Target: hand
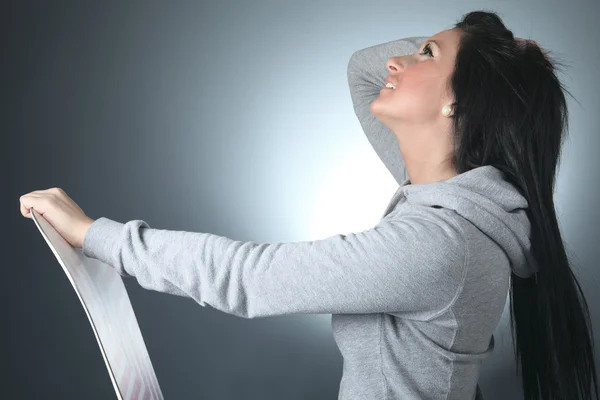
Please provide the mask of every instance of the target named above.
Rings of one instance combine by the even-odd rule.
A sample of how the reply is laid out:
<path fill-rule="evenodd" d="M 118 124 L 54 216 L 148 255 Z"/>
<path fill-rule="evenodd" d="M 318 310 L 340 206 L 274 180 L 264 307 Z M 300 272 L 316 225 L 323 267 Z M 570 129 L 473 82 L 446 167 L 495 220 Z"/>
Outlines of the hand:
<path fill-rule="evenodd" d="M 32 208 L 44 217 L 71 246 L 79 248 L 83 248 L 83 241 L 89 227 L 94 221 L 86 215 L 80 207 L 60 188 L 53 188 L 45 190 L 39 190 L 28 193 L 20 197 L 20 210 L 22 215 L 27 218 L 32 218 L 30 210 Z"/>

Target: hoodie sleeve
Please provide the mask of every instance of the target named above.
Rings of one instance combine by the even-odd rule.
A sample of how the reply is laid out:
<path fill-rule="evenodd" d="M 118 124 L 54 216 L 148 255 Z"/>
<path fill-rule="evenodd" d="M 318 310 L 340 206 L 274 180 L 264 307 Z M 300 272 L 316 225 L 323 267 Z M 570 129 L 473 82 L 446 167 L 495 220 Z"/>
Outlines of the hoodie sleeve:
<path fill-rule="evenodd" d="M 220 311 L 241 317 L 250 318 L 296 314 L 324 314 L 397 312 L 423 313 L 428 316 L 442 312 L 449 307 L 462 285 L 465 262 L 463 235 L 451 224 L 442 225 L 428 218 L 406 216 L 401 219 L 384 218 L 375 227 L 357 233 L 339 234 L 320 240 L 283 243 L 268 243 L 244 242 L 213 234 L 153 229 L 143 220 L 133 220 L 124 224 L 102 217 L 93 222 L 84 238 L 83 251 L 85 256 L 95 258 L 112 267 L 123 277 L 135 277 L 142 288 L 191 298 L 202 306 L 210 306 Z"/>
<path fill-rule="evenodd" d="M 352 54 L 347 67 L 347 77 L 354 110 L 369 141 L 379 157 L 398 183 L 400 185 L 408 178 L 397 139 L 394 133 L 370 112 L 370 106 L 373 100 L 379 96 L 381 88 L 385 86 L 385 79 L 390 73 L 386 67 L 386 62 L 390 57 L 407 55 L 415 52 L 428 37 L 413 37 L 397 40 L 373 46 L 359 50 Z"/>

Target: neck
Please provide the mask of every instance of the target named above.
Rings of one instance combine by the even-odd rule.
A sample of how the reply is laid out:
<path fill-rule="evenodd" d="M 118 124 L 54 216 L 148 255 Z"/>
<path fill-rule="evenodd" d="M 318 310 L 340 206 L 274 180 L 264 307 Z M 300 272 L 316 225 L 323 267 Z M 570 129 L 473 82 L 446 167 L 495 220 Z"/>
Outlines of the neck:
<path fill-rule="evenodd" d="M 452 178 L 457 175 L 455 169 L 440 169 L 442 168 L 434 169 L 433 168 L 429 169 L 419 168 L 415 170 L 414 166 L 409 168 L 407 164 L 407 173 L 409 180 L 408 185 L 423 184 L 432 183 L 441 181 Z"/>
<path fill-rule="evenodd" d="M 405 164 L 407 174 L 410 180 L 409 184 L 425 184 L 445 180 L 458 175 L 453 164 L 452 151 L 452 135 L 445 133 L 439 134 L 445 130 L 439 128 L 433 129 L 420 128 L 419 130 L 402 128 L 396 131 L 404 134 L 396 134 L 400 147 L 400 151 Z"/>

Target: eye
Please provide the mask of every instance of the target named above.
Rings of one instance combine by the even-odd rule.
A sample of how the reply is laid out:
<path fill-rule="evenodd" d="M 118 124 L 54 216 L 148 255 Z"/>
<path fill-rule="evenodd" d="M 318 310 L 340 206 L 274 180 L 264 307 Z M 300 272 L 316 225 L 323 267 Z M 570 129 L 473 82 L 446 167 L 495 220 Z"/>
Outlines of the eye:
<path fill-rule="evenodd" d="M 430 47 L 430 43 L 429 43 L 423 48 L 423 52 L 418 54 L 421 55 L 426 55 L 428 52 L 432 58 L 433 56 L 433 54 Z"/>

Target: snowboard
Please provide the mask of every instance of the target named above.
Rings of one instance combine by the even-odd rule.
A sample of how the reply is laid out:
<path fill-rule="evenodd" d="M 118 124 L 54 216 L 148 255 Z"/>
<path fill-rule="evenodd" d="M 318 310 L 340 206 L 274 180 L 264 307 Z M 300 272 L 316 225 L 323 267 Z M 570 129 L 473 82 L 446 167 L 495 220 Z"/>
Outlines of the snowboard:
<path fill-rule="evenodd" d="M 163 396 L 126 289 L 121 276 L 110 266 L 84 255 L 82 249 L 72 247 L 52 226 L 43 216 L 31 208 L 30 212 L 33 220 L 70 282 L 85 311 L 94 334 L 118 399 L 123 400 L 162 400 Z"/>

